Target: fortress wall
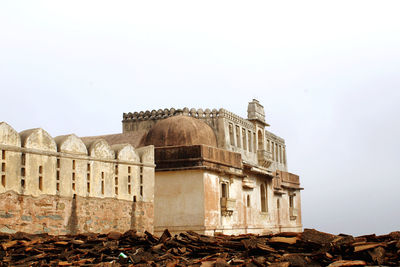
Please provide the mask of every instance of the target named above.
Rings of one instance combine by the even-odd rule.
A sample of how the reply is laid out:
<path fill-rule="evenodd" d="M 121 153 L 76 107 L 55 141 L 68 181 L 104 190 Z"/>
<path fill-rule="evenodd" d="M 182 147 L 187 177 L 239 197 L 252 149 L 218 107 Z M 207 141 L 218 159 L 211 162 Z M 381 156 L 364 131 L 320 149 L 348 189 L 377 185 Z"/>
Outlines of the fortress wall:
<path fill-rule="evenodd" d="M 21 195 L 13 191 L 9 191 L 0 194 L 0 232 L 13 233 L 20 231 L 31 233 L 47 233 L 55 235 L 64 234 L 72 234 L 89 232 L 106 233 L 113 231 L 124 232 L 130 229 L 135 229 L 142 233 L 145 230 L 153 232 L 153 207 L 149 203 L 135 202 L 110 198 L 96 198 L 75 196 L 75 198 L 64 197 L 53 195 L 41 195 L 37 197 L 24 195 Z"/>
<path fill-rule="evenodd" d="M 0 144 L 3 144 L 3 146 L 0 150 L 0 158 L 1 170 L 0 177 L 1 181 L 0 186 L 0 193 L 4 192 L 7 190 L 13 190 L 20 193 L 21 191 L 20 183 L 19 179 L 21 153 L 17 150 L 15 151 L 11 151 L 6 148 L 11 147 L 15 147 L 19 149 L 21 148 L 21 139 L 18 133 L 14 129 L 4 122 L 0 122 Z"/>
<path fill-rule="evenodd" d="M 137 150 L 127 143 L 111 147 L 105 140 L 99 139 L 86 144 L 79 138 L 74 135 L 69 135 L 52 138 L 47 132 L 40 128 L 23 131 L 19 134 L 6 123 L 0 121 L 0 162 L 1 166 L 0 191 L 0 233 L 2 228 L 12 231 L 18 231 L 58 233 L 57 227 L 70 233 L 68 221 L 75 221 L 74 231 L 90 231 L 101 232 L 115 230 L 125 231 L 134 227 L 142 227 L 149 231 L 153 229 L 154 173 L 154 148 L 150 146 Z M 41 224 L 52 225 L 54 229 L 43 228 Z M 71 207 L 59 209 L 58 202 L 64 203 L 60 207 Z"/>

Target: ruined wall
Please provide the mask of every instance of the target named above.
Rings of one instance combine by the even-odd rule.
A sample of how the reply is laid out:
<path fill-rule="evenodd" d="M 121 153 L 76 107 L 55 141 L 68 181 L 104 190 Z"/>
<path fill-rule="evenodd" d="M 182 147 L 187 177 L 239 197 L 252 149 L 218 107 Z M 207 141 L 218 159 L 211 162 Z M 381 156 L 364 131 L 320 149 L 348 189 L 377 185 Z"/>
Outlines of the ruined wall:
<path fill-rule="evenodd" d="M 117 228 L 127 230 L 131 227 L 141 227 L 152 232 L 153 224 L 154 174 L 154 149 L 151 145 L 137 150 L 127 144 L 116 145 L 112 147 L 104 140 L 100 139 L 85 143 L 79 138 L 74 135 L 59 136 L 53 139 L 44 129 L 33 129 L 24 131 L 19 134 L 6 123 L 0 121 L 0 149 L 1 169 L 0 200 L 3 206 L 3 213 L 0 217 L 0 229 L 7 229 L 9 225 L 14 226 L 12 230 L 17 231 L 27 230 L 36 232 L 44 222 L 31 216 L 30 226 L 12 223 L 9 219 L 19 217 L 10 215 L 9 210 L 19 211 L 21 215 L 41 213 L 37 205 L 32 205 L 27 200 L 32 198 L 32 203 L 36 203 L 35 197 L 40 198 L 40 203 L 46 202 L 54 204 L 49 206 L 48 211 L 62 218 L 63 224 L 59 226 L 66 231 L 66 221 L 76 217 L 77 223 L 77 230 L 102 232 L 106 229 L 112 229 L 115 225 L 112 221 L 124 220 Z M 73 203 L 80 203 L 79 209 L 59 210 L 52 201 L 65 203 L 61 206 L 68 206 L 73 207 Z M 19 206 L 12 206 L 10 195 L 13 191 L 19 195 Z M 98 226 L 91 226 L 84 220 L 95 216 L 99 221 Z M 122 208 L 127 211 L 118 214 Z M 102 220 L 105 228 L 101 228 Z"/>

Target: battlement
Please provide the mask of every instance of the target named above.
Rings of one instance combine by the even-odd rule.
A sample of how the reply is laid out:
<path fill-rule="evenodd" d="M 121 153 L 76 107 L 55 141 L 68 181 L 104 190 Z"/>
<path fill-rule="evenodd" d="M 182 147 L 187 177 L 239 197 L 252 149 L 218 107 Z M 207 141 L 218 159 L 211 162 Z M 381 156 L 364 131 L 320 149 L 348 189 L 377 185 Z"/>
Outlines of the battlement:
<path fill-rule="evenodd" d="M 0 148 L 1 174 L 0 193 L 11 190 L 20 194 L 36 196 L 45 195 L 56 195 L 64 197 L 71 197 L 75 195 L 86 197 L 111 198 L 142 201 L 152 201 L 152 189 L 154 177 L 154 151 L 152 146 L 136 149 L 129 144 L 123 144 L 110 146 L 104 139 L 87 140 L 80 138 L 73 134 L 53 138 L 44 130 L 40 128 L 28 130 L 18 133 L 5 122 L 0 122 Z"/>
<path fill-rule="evenodd" d="M 215 118 L 219 116 L 219 111 L 215 109 L 211 110 L 207 108 L 206 110 L 201 109 L 189 108 L 186 107 L 182 109 L 169 108 L 162 109 L 149 111 L 149 110 L 144 111 L 136 112 L 123 113 L 123 122 L 130 121 L 135 121 L 140 120 L 138 121 L 155 120 L 164 119 L 173 116 L 180 115 L 184 115 L 193 117 L 198 118 Z"/>

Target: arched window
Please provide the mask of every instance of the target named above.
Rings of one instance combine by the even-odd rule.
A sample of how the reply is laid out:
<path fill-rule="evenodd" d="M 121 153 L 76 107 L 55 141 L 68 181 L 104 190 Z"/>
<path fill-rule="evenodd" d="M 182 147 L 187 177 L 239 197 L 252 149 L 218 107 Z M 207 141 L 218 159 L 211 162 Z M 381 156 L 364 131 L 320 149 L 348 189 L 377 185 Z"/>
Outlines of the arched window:
<path fill-rule="evenodd" d="M 264 150 L 264 146 L 263 137 L 261 130 L 259 130 L 258 133 L 258 150 Z"/>
<path fill-rule="evenodd" d="M 267 203 L 267 193 L 266 188 L 264 184 L 261 184 L 260 187 L 261 203 L 261 212 L 267 212 L 268 208 Z"/>

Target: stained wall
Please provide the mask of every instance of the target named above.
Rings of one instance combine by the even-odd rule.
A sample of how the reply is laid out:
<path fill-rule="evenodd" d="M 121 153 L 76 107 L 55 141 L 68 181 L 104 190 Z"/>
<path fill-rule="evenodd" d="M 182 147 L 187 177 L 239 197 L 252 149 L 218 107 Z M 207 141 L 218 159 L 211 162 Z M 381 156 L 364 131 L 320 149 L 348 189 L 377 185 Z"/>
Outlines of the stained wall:
<path fill-rule="evenodd" d="M 0 196 L 0 229 L 7 231 L 47 232 L 52 234 L 88 231 L 97 232 L 106 232 L 113 229 L 124 231 L 134 228 L 140 231 L 153 231 L 154 169 L 154 148 L 150 146 L 141 148 L 137 150 L 130 145 L 124 144 L 111 147 L 105 140 L 99 139 L 85 143 L 75 135 L 68 135 L 52 138 L 47 132 L 40 128 L 28 130 L 18 133 L 6 123 L 0 122 L 0 149 L 1 171 Z"/>

